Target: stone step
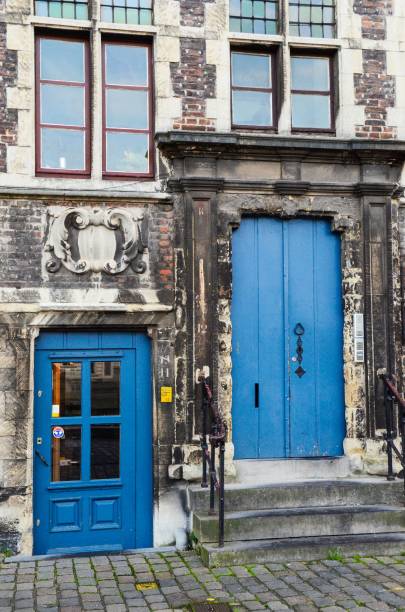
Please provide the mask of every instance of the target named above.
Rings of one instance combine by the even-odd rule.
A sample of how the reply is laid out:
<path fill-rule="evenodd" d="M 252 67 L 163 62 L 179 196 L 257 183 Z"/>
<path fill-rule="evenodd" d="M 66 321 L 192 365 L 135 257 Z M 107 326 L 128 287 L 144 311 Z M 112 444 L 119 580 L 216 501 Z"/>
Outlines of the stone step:
<path fill-rule="evenodd" d="M 334 480 L 318 480 L 270 484 L 259 486 L 247 486 L 236 484 L 226 486 L 225 495 L 225 509 L 252 510 L 319 506 L 356 505 L 405 505 L 403 481 L 388 482 L 384 477 L 377 478 Z M 199 486 L 189 487 L 189 502 L 191 510 L 199 512 L 207 512 L 209 507 L 209 489 L 203 489 Z"/>
<path fill-rule="evenodd" d="M 405 532 L 405 509 L 397 507 L 372 505 L 374 506 L 333 506 L 263 510 L 255 510 L 225 513 L 225 541 L 229 542 L 243 540 L 256 540 L 276 538 L 295 538 L 315 536 L 327 536 L 389 532 Z M 205 514 L 193 513 L 193 531 L 199 542 L 216 542 L 218 535 L 218 517 Z"/>
<path fill-rule="evenodd" d="M 350 462 L 347 456 L 341 457 L 328 458 L 320 457 L 313 458 L 287 459 L 252 459 L 234 460 L 237 481 L 247 484 L 260 484 L 290 480 L 327 479 L 345 478 L 351 476 Z"/>
<path fill-rule="evenodd" d="M 225 544 L 223 549 L 214 544 L 203 544 L 199 546 L 199 552 L 205 565 L 209 567 L 217 567 L 225 565 L 242 565 L 252 563 L 284 563 L 296 561 L 306 561 L 342 557 L 349 557 L 355 555 L 370 556 L 405 555 L 405 533 L 379 533 L 377 534 L 308 537 L 285 539 L 275 539 L 255 541 L 239 541 Z"/>

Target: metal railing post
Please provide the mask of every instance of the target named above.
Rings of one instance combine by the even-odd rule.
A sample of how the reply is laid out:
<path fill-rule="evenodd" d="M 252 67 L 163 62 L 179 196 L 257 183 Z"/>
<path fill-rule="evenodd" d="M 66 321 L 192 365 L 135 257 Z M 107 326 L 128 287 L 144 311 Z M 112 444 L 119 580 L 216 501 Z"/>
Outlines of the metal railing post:
<path fill-rule="evenodd" d="M 201 394 L 202 418 L 202 433 L 201 438 L 202 460 L 202 476 L 201 487 L 206 488 L 208 487 L 207 472 L 207 462 L 208 440 L 208 413 L 207 406 L 208 408 L 208 403 L 204 386 L 201 382 L 200 384 Z"/>
<path fill-rule="evenodd" d="M 385 405 L 386 427 L 387 460 L 388 464 L 387 480 L 391 481 L 395 480 L 395 476 L 393 470 L 393 437 L 392 400 L 392 396 L 388 394 L 388 390 L 386 385 L 384 383 L 384 399 Z M 385 382 L 386 375 L 383 375 L 383 382 Z"/>
<path fill-rule="evenodd" d="M 219 516 L 218 525 L 219 529 L 218 540 L 218 546 L 223 548 L 224 544 L 224 514 L 225 510 L 224 495 L 224 483 L 225 461 L 225 440 L 221 439 L 219 446 L 219 456 L 220 472 L 219 481 Z"/>
<path fill-rule="evenodd" d="M 211 454 L 210 485 L 210 505 L 209 514 L 215 514 L 215 494 L 216 472 L 216 464 L 215 451 L 216 445 L 215 447 L 215 442 L 211 441 L 211 449 L 210 456 Z"/>

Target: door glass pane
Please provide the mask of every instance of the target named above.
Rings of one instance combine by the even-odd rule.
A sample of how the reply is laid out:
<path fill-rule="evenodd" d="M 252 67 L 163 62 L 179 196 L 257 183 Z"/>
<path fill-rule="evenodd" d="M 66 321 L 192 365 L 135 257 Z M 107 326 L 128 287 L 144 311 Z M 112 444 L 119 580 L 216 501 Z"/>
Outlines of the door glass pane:
<path fill-rule="evenodd" d="M 84 53 L 85 47 L 83 42 L 75 41 L 67 41 L 43 38 L 40 42 L 40 47 L 41 51 L 40 58 L 40 78 L 43 79 L 59 81 L 84 82 Z"/>
<path fill-rule="evenodd" d="M 79 480 L 81 479 L 81 426 L 53 426 L 51 431 L 52 443 L 52 482 Z"/>
<path fill-rule="evenodd" d="M 106 76 L 106 83 L 112 85 L 146 86 L 148 83 L 148 51 L 146 47 L 114 44 L 109 44 L 105 46 Z"/>
<path fill-rule="evenodd" d="M 71 129 L 49 128 L 41 128 L 41 168 L 45 169 L 78 170 L 85 170 L 85 132 L 80 130 Z"/>
<path fill-rule="evenodd" d="M 149 168 L 148 149 L 148 135 L 140 133 L 109 132 L 106 137 L 107 147 L 107 171 L 129 173 L 147 173 Z"/>
<path fill-rule="evenodd" d="M 63 417 L 72 417 L 81 415 L 81 363 L 69 362 L 71 363 L 52 363 L 52 418 Z"/>
<path fill-rule="evenodd" d="M 112 128 L 143 129 L 148 129 L 148 91 L 120 89 L 108 89 L 106 93 L 106 123 L 107 127 Z"/>
<path fill-rule="evenodd" d="M 84 126 L 84 87 L 78 86 L 67 86 L 61 85 L 41 84 L 41 122 L 47 124 L 73 126 Z"/>
<path fill-rule="evenodd" d="M 91 479 L 104 479 L 119 478 L 120 474 L 120 425 L 116 424 L 112 425 L 95 425 L 91 426 Z"/>
<path fill-rule="evenodd" d="M 272 126 L 272 94 L 264 92 L 257 92 L 237 90 L 233 92 L 232 100 L 233 118 L 233 123 L 237 125 L 268 126 Z"/>
<path fill-rule="evenodd" d="M 92 416 L 99 416 L 118 415 L 120 412 L 120 363 L 108 361 L 106 362 L 91 362 L 91 412 Z"/>

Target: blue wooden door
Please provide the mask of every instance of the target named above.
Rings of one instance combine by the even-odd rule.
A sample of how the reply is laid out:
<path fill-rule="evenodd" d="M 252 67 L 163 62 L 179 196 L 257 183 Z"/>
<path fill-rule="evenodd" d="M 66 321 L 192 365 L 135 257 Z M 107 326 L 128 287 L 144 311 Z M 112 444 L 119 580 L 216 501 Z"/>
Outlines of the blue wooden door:
<path fill-rule="evenodd" d="M 332 232 L 328 221 L 302 219 L 285 221 L 269 218 L 245 218 L 233 236 L 233 291 L 232 308 L 233 348 L 232 352 L 233 372 L 232 416 L 235 459 L 338 456 L 343 453 L 343 440 L 345 433 L 343 387 L 343 322 L 341 288 L 340 237 Z"/>
<path fill-rule="evenodd" d="M 34 554 L 69 553 L 88 551 L 120 550 L 152 546 L 152 428 L 150 350 L 148 338 L 140 333 L 101 332 L 81 333 L 59 332 L 43 332 L 37 340 L 35 358 L 34 468 Z"/>

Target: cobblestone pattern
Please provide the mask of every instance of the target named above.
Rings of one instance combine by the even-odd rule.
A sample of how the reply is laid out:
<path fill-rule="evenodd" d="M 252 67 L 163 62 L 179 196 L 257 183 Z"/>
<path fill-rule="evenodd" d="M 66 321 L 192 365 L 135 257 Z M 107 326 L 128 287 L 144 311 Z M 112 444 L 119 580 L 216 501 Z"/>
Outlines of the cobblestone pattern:
<path fill-rule="evenodd" d="M 405 610 L 405 557 L 352 558 L 341 561 L 296 562 L 284 564 L 263 564 L 223 567 L 211 570 L 204 567 L 194 552 L 174 553 L 137 554 L 85 557 L 6 564 L 0 565 L 0 612 L 9 612 L 18 610 L 76 612 L 98 610 L 117 612 L 132 610 L 158 610 L 193 609 L 193 602 L 228 602 L 233 610 L 293 610 L 299 612 L 318 610 L 329 612 L 348 610 L 368 611 Z M 137 590 L 135 583 L 157 581 L 160 587 L 143 591 Z"/>
<path fill-rule="evenodd" d="M 356 104 L 365 106 L 365 121 L 364 125 L 356 125 L 356 137 L 362 138 L 383 139 L 391 139 L 396 138 L 396 128 L 387 125 L 387 109 L 395 106 L 396 94 L 396 85 L 394 77 L 387 74 L 386 51 L 380 50 L 365 49 L 363 52 L 363 74 L 354 74 L 354 80 Z"/>
<path fill-rule="evenodd" d="M 362 37 L 367 39 L 378 40 L 384 40 L 386 37 L 386 16 L 393 15 L 393 4 L 392 0 L 354 0 L 353 7 L 354 12 L 362 16 L 361 25 L 362 23 Z"/>
<path fill-rule="evenodd" d="M 206 62 L 206 41 L 201 38 L 180 38 L 180 62 L 171 64 L 171 77 L 174 95 L 182 100 L 182 116 L 174 120 L 173 129 L 212 131 L 216 130 L 214 120 L 206 117 L 206 99 L 215 97 L 216 83 L 216 66 Z"/>

